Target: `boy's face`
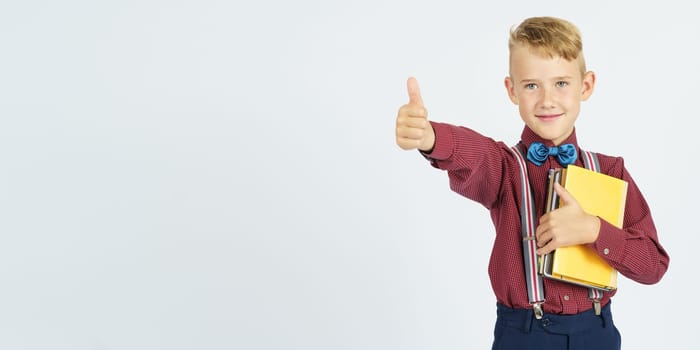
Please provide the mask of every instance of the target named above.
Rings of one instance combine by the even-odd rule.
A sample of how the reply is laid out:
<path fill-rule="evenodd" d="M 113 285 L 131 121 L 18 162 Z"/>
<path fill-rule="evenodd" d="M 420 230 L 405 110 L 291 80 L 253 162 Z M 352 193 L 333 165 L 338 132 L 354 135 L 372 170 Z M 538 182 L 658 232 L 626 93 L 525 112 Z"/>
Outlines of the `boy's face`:
<path fill-rule="evenodd" d="M 595 81 L 595 76 L 593 72 L 587 72 L 582 76 L 578 60 L 568 61 L 560 57 L 548 58 L 541 55 L 525 46 L 520 45 L 514 47 L 511 51 L 510 66 L 510 76 L 505 78 L 505 84 L 511 101 L 519 107 L 520 116 L 527 126 L 543 139 L 550 140 L 557 146 L 572 133 L 575 122 L 579 114 L 581 101 L 585 101 L 592 94 Z"/>

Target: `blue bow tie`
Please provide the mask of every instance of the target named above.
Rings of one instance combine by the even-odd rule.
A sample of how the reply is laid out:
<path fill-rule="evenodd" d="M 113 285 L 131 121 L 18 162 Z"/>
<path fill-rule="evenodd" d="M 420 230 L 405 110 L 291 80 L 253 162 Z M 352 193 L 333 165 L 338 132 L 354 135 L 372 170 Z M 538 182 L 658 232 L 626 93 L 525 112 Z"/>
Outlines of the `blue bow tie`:
<path fill-rule="evenodd" d="M 548 156 L 556 156 L 559 163 L 564 167 L 575 162 L 577 156 L 576 147 L 572 144 L 565 144 L 558 146 L 547 147 L 542 143 L 538 142 L 534 142 L 528 147 L 527 159 L 538 166 L 542 165 Z"/>

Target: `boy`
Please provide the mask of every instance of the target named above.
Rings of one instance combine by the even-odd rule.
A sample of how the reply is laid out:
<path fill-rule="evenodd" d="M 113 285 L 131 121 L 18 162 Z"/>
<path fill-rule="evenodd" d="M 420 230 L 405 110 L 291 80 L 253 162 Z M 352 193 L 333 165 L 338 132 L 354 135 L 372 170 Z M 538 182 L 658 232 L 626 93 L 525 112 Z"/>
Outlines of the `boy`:
<path fill-rule="evenodd" d="M 625 167 L 622 158 L 598 154 L 599 171 L 629 182 L 622 230 L 583 211 L 573 197 L 559 185 L 555 187 L 565 205 L 544 215 L 547 177 L 549 169 L 563 167 L 569 164 L 584 166 L 584 152 L 578 147 L 574 124 L 580 110 L 580 104 L 591 96 L 595 83 L 595 73 L 586 70 L 579 30 L 568 21 L 550 17 L 528 18 L 511 31 L 509 42 L 510 70 L 504 83 L 510 100 L 518 107 L 520 116 L 525 124 L 517 149 L 486 137 L 468 128 L 428 121 L 417 81 L 413 77 L 408 80 L 409 103 L 399 109 L 396 126 L 396 143 L 404 150 L 418 149 L 434 167 L 447 171 L 452 190 L 487 207 L 497 231 L 488 269 L 492 287 L 497 300 L 497 318 L 492 349 L 620 349 L 620 335 L 612 321 L 609 301 L 616 291 L 593 295 L 587 288 L 550 279 L 540 280 L 542 285 L 538 291 L 544 296 L 533 295 L 533 283 L 524 266 L 529 252 L 524 253 L 522 215 L 525 187 L 521 178 L 521 167 L 525 165 L 534 203 L 534 248 L 539 256 L 561 247 L 580 244 L 588 245 L 621 274 L 639 283 L 650 284 L 658 282 L 668 269 L 669 257 L 658 241 L 656 230 L 646 201 Z"/>

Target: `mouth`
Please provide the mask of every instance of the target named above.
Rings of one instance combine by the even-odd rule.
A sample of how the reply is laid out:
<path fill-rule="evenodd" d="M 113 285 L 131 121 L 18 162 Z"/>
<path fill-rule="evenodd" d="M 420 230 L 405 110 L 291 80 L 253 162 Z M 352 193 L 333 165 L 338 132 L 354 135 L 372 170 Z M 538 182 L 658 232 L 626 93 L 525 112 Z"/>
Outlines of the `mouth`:
<path fill-rule="evenodd" d="M 563 116 L 565 114 L 561 113 L 563 114 L 554 114 L 540 115 L 536 115 L 536 116 L 538 119 L 546 122 L 553 121 Z"/>

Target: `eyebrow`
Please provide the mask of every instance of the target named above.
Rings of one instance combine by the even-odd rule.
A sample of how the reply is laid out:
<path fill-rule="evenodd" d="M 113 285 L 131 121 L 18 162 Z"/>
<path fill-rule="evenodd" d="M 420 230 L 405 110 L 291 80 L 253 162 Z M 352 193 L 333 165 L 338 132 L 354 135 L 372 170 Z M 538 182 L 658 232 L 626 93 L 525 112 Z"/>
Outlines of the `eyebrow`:
<path fill-rule="evenodd" d="M 570 76 L 560 76 L 552 78 L 552 80 L 557 81 L 566 80 L 570 80 L 574 78 Z M 519 81 L 521 82 L 519 83 L 526 83 L 541 82 L 541 80 L 537 79 L 523 79 Z"/>

